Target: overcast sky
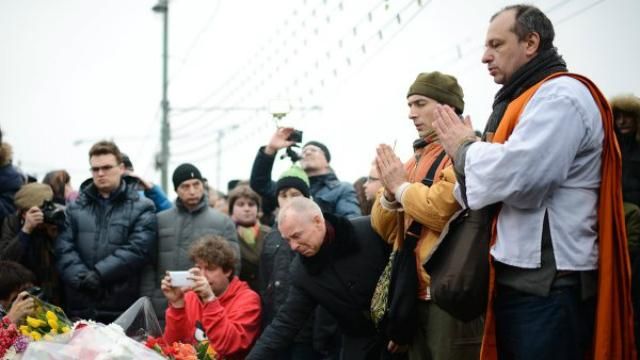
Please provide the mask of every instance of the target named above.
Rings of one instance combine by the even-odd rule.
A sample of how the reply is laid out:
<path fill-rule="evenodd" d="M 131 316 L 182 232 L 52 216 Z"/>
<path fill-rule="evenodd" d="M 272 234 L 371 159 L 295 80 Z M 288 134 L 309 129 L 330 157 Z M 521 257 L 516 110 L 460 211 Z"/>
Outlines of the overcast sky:
<path fill-rule="evenodd" d="M 293 110 L 281 122 L 304 130 L 304 140 L 320 140 L 332 151 L 332 165 L 340 179 L 351 181 L 367 173 L 377 143 L 397 143 L 397 153 L 404 159 L 410 156 L 415 130 L 407 118 L 406 91 L 419 72 L 439 70 L 457 76 L 465 92 L 466 111 L 478 129 L 482 129 L 497 88 L 480 61 L 488 18 L 508 1 L 421 0 L 367 1 L 307 0 L 256 1 L 170 0 L 169 20 L 170 118 L 172 132 L 170 174 L 181 162 L 193 162 L 214 185 L 236 178 L 248 178 L 257 147 L 266 144 L 276 126 L 268 109 L 271 99 L 287 99 Z M 14 162 L 25 171 L 41 178 L 49 169 L 69 169 L 74 187 L 89 177 L 87 152 L 93 141 L 112 138 L 131 157 L 138 172 L 155 182 L 161 181 L 153 160 L 160 147 L 162 18 L 150 10 L 155 0 L 0 0 L 0 125 L 15 151 Z M 546 12 L 555 25 L 557 46 L 571 70 L 592 77 L 608 97 L 625 91 L 640 95 L 639 0 L 545 0 L 533 2 Z M 279 159 L 274 172 L 281 172 L 289 163 Z M 216 138 L 223 133 L 219 155 Z"/>

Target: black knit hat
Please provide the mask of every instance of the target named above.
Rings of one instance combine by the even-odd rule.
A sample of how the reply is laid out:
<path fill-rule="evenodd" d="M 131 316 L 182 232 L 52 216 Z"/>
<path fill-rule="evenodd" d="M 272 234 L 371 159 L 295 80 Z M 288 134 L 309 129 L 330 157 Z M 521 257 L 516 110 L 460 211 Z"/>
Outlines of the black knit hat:
<path fill-rule="evenodd" d="M 428 73 L 420 73 L 408 91 L 407 97 L 416 94 L 428 97 L 435 100 L 440 103 L 448 105 L 456 109 L 457 113 L 462 114 L 464 110 L 464 95 L 462 90 L 455 77 L 435 71 Z"/>
<path fill-rule="evenodd" d="M 294 188 L 300 191 L 304 196 L 308 198 L 310 197 L 309 180 L 307 175 L 301 167 L 294 165 L 282 173 L 279 179 L 276 184 L 276 191 L 275 195 L 277 196 L 281 190 L 288 188 Z"/>
<path fill-rule="evenodd" d="M 178 166 L 174 171 L 172 178 L 175 190 L 177 190 L 178 186 L 183 182 L 187 180 L 193 179 L 197 179 L 203 181 L 205 181 L 201 175 L 200 171 L 193 165 L 189 163 L 185 163 Z"/>
<path fill-rule="evenodd" d="M 317 147 L 321 149 L 328 163 L 331 161 L 331 155 L 328 149 L 324 144 L 317 141 L 308 141 L 303 147 L 303 148 L 309 145 L 312 145 Z"/>

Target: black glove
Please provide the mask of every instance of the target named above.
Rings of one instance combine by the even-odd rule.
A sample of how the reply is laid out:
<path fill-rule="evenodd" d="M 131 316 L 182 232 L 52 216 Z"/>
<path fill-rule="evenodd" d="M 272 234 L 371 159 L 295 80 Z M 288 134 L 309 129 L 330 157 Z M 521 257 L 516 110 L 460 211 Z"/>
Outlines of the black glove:
<path fill-rule="evenodd" d="M 79 289 L 87 292 L 94 293 L 100 289 L 101 282 L 98 273 L 95 271 L 87 271 L 89 272 L 79 274 L 78 276 L 80 280 Z"/>

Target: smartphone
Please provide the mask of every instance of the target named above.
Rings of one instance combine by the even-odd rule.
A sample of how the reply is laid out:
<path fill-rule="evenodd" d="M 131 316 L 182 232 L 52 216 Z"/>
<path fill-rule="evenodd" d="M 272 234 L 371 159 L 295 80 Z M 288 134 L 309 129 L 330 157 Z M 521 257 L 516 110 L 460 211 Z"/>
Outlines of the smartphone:
<path fill-rule="evenodd" d="M 191 274 L 187 271 L 168 271 L 169 275 L 171 279 L 171 283 L 173 287 L 187 287 L 192 285 L 192 281 L 186 278 Z"/>
<path fill-rule="evenodd" d="M 288 137 L 287 139 L 288 141 L 292 141 L 297 143 L 302 142 L 302 138 L 303 132 L 300 130 L 298 130 L 294 129 Z"/>

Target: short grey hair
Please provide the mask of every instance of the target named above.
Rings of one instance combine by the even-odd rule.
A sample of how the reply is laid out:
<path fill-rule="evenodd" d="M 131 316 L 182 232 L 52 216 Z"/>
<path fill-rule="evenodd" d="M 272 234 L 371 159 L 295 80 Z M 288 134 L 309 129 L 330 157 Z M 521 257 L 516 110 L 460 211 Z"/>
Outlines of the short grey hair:
<path fill-rule="evenodd" d="M 493 15 L 490 20 L 492 21 L 500 14 L 506 11 L 513 10 L 515 11 L 515 24 L 512 30 L 517 36 L 520 41 L 525 40 L 526 36 L 532 33 L 537 33 L 540 37 L 539 51 L 546 50 L 554 47 L 553 42 L 555 37 L 555 33 L 553 25 L 547 16 L 538 8 L 532 5 L 520 4 L 505 7 Z"/>
<path fill-rule="evenodd" d="M 292 198 L 289 202 L 279 210 L 278 215 L 277 221 L 280 225 L 284 221 L 286 217 L 290 212 L 294 212 L 305 217 L 306 219 L 310 219 L 317 215 L 322 216 L 322 212 L 319 206 L 312 200 L 301 196 Z"/>

